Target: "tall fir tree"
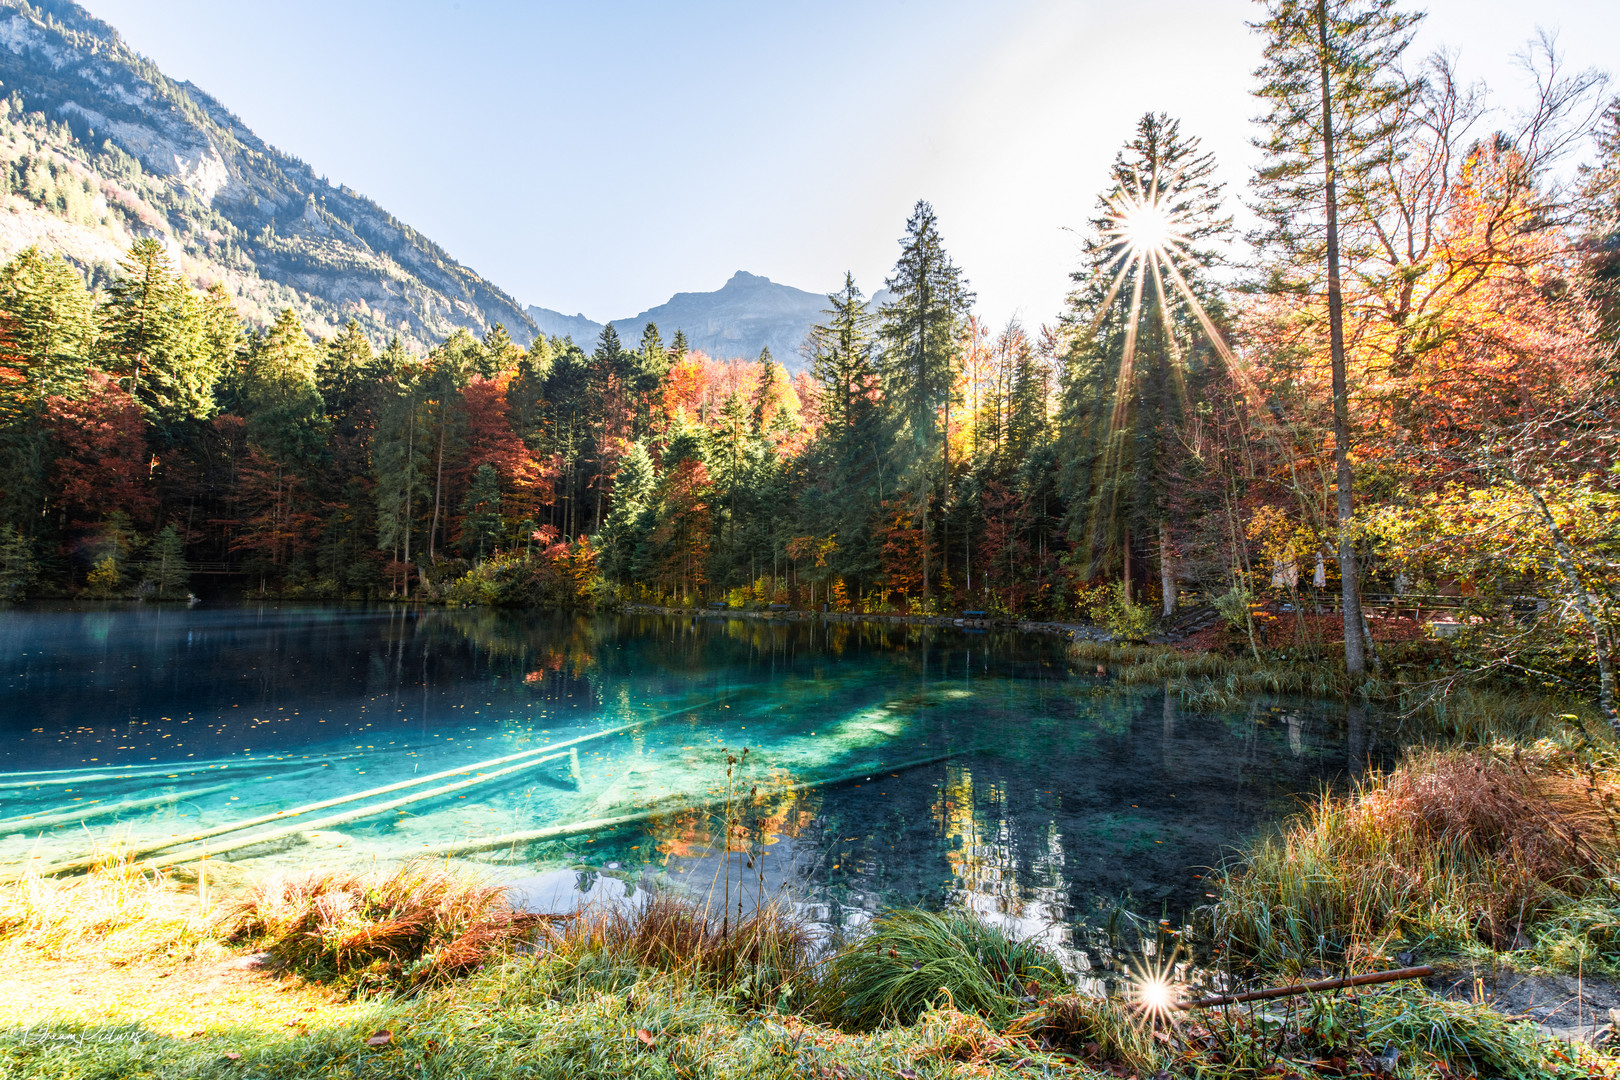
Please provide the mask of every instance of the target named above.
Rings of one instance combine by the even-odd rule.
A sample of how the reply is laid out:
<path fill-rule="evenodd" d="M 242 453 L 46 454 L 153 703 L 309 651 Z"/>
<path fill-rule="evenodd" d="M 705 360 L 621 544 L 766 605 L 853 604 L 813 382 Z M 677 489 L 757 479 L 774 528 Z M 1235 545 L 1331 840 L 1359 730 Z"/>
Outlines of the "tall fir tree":
<path fill-rule="evenodd" d="M 951 407 L 957 403 L 957 375 L 961 357 L 961 330 L 975 297 L 962 274 L 945 251 L 932 206 L 920 199 L 908 220 L 898 262 L 885 283 L 892 296 L 881 312 L 880 329 L 885 397 L 895 429 L 896 473 L 915 499 L 923 536 L 921 582 L 924 602 L 931 598 L 936 573 L 931 510 L 936 499 L 943 503 L 949 499 L 950 469 L 948 432 Z"/>
<path fill-rule="evenodd" d="M 1419 86 L 1399 76 L 1398 66 L 1421 15 L 1398 10 L 1395 0 L 1265 0 L 1265 17 L 1254 26 L 1264 39 L 1257 94 L 1265 104 L 1264 136 L 1257 142 L 1265 156 L 1254 182 L 1255 210 L 1264 224 L 1254 239 L 1268 259 L 1267 287 L 1277 292 L 1324 294 L 1329 328 L 1339 565 L 1347 672 L 1353 679 L 1365 675 L 1370 642 L 1362 613 L 1356 533 L 1343 293 L 1344 274 L 1357 263 L 1360 225 L 1377 216 L 1370 204 L 1380 171 L 1388 168 L 1400 152 L 1400 124 L 1408 115 L 1403 106 Z"/>
<path fill-rule="evenodd" d="M 107 301 L 102 310 L 98 350 L 106 367 L 140 404 L 146 417 L 164 434 L 187 420 L 208 418 L 214 406 L 213 389 L 223 371 L 223 360 L 208 337 L 202 301 L 172 267 L 165 246 L 155 238 L 138 238 L 120 264 L 120 274 L 107 286 Z"/>
<path fill-rule="evenodd" d="M 1085 577 L 1118 574 L 1128 594 L 1142 564 L 1136 553 L 1156 546 L 1167 616 L 1174 609 L 1174 569 L 1170 560 L 1171 478 L 1182 455 L 1182 433 L 1193 412 L 1198 383 L 1209 375 L 1200 327 L 1173 280 L 1159 269 L 1157 253 L 1138 258 L 1131 233 L 1119 230 L 1118 211 L 1122 199 L 1153 198 L 1156 213 L 1173 222 L 1182 239 L 1176 252 L 1164 252 L 1200 305 L 1219 316 L 1221 309 L 1207 271 L 1218 262 L 1217 243 L 1230 236 L 1231 219 L 1222 213 L 1222 186 L 1213 180 L 1215 162 L 1195 138 L 1182 135 L 1178 121 L 1161 113 L 1142 116 L 1132 139 L 1115 157 L 1109 189 L 1101 194 L 1086 249 L 1087 265 L 1073 275 L 1077 287 L 1069 297 L 1060 459 L 1069 538 Z M 1010 386 L 1023 382 L 1025 396 L 1040 393 L 1034 348 L 1030 345 L 1015 357 Z M 1009 410 L 1009 430 L 1017 429 L 1016 405 Z"/>

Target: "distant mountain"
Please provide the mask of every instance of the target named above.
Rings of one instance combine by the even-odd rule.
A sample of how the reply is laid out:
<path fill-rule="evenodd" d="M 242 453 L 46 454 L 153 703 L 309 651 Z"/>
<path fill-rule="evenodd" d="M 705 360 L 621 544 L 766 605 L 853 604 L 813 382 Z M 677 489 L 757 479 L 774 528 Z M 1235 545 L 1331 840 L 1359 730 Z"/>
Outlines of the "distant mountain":
<path fill-rule="evenodd" d="M 829 303 L 827 296 L 772 282 L 765 277 L 738 270 L 719 290 L 705 293 L 676 293 L 669 301 L 630 318 L 613 320 L 620 337 L 630 344 L 638 341 L 648 321 L 656 323 L 666 342 L 677 328 L 683 329 L 691 347 L 719 359 L 738 357 L 754 361 L 767 346 L 776 360 L 794 371 L 804 365 L 798 349 Z"/>
<path fill-rule="evenodd" d="M 526 307 L 526 312 L 539 332 L 551 337 L 571 338 L 578 344 L 588 349 L 603 328 L 603 324 L 593 321 L 581 313 L 571 316 L 535 305 Z"/>
<path fill-rule="evenodd" d="M 633 348 L 648 322 L 654 322 L 667 343 L 678 329 L 683 330 L 691 347 L 718 359 L 755 359 L 768 346 L 774 359 L 795 373 L 807 365 L 799 350 L 811 328 L 823 319 L 830 304 L 827 294 L 815 293 L 776 283 L 762 276 L 739 270 L 717 291 L 698 293 L 676 293 L 669 301 L 632 317 L 612 320 L 621 340 Z M 575 342 L 588 347 L 604 326 L 582 314 L 570 316 L 532 305 L 526 310 L 538 329 L 551 336 L 571 336 Z M 886 299 L 888 292 L 880 290 L 870 304 L 874 309 Z"/>
<path fill-rule="evenodd" d="M 434 344 L 458 326 L 480 332 L 498 321 L 521 344 L 532 340 L 536 327 L 515 300 L 371 201 L 343 186 L 334 187 L 298 160 L 268 145 L 214 99 L 192 85 L 174 82 L 125 44 L 114 29 L 67 0 L 0 0 L 0 82 L 9 100 L 0 103 L 0 163 L 8 182 L 0 193 L 0 260 L 32 242 L 62 254 L 100 281 L 136 236 L 160 236 L 194 281 L 224 283 L 248 318 L 266 322 L 285 305 L 299 310 L 310 329 L 328 332 L 352 317 L 377 338 L 397 333 L 416 347 Z"/>

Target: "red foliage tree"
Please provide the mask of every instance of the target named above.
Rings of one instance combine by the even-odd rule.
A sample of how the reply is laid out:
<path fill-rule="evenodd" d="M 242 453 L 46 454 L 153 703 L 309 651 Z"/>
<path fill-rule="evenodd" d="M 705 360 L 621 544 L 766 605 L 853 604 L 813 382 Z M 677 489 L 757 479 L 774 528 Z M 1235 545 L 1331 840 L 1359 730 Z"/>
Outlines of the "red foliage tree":
<path fill-rule="evenodd" d="M 508 371 L 492 379 L 474 375 L 464 392 L 467 456 L 456 471 L 455 490 L 464 490 L 472 474 L 485 463 L 495 468 L 501 484 L 503 516 L 515 521 L 537 517 L 540 506 L 549 504 L 553 498 L 554 464 L 539 462 L 513 428 L 507 388 L 512 376 Z"/>
<path fill-rule="evenodd" d="M 146 452 L 140 406 L 105 373 L 92 373 L 83 399 L 70 399 L 53 395 L 46 399 L 46 420 L 59 451 L 51 470 L 53 499 L 75 525 L 102 521 L 109 513 L 122 512 L 138 523 L 149 524 L 157 503 L 150 482 L 158 461 Z"/>

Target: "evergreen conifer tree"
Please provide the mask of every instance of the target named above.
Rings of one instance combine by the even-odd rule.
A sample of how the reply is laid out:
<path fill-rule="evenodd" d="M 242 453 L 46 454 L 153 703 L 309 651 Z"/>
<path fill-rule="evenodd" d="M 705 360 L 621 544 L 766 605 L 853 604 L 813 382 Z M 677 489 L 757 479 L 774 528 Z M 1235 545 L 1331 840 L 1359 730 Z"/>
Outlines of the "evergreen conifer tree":
<path fill-rule="evenodd" d="M 475 470 L 461 506 L 463 517 L 461 529 L 460 544 L 463 554 L 477 561 L 482 561 L 487 554 L 495 549 L 503 530 L 502 503 L 498 476 L 493 465 L 485 462 Z"/>
<path fill-rule="evenodd" d="M 1274 290 L 1325 294 L 1329 326 L 1338 536 L 1347 672 L 1354 678 L 1365 674 L 1367 653 L 1359 591 L 1359 568 L 1355 542 L 1353 479 L 1343 303 L 1343 275 L 1358 261 L 1354 243 L 1346 243 L 1374 213 L 1369 204 L 1378 174 L 1399 154 L 1399 125 L 1408 112 L 1401 107 L 1418 86 L 1398 77 L 1397 66 L 1420 15 L 1398 11 L 1395 0 L 1266 0 L 1264 19 L 1255 26 L 1265 39 L 1258 94 L 1266 104 L 1265 137 L 1258 142 L 1266 157 L 1255 179 L 1255 208 L 1265 225 L 1255 239 L 1271 258 L 1269 285 Z"/>
<path fill-rule="evenodd" d="M 107 367 L 142 406 L 145 415 L 162 431 L 189 419 L 204 419 L 212 412 L 214 386 L 222 373 L 222 360 L 208 338 L 202 301 L 172 268 L 164 245 L 154 238 L 137 239 L 120 265 L 121 274 L 108 285 L 98 346 Z"/>
<path fill-rule="evenodd" d="M 184 543 L 176 527 L 171 524 L 165 526 L 153 539 L 147 550 L 143 570 L 143 583 L 151 588 L 153 596 L 158 599 L 182 599 L 187 595 L 190 573 L 184 555 Z"/>
<path fill-rule="evenodd" d="M 930 507 L 936 497 L 948 500 L 950 476 L 948 429 L 950 410 L 956 402 L 956 378 L 961 356 L 961 328 L 975 296 L 945 251 L 932 206 L 920 199 L 907 223 L 900 258 L 886 284 L 892 295 L 880 314 L 885 397 L 896 432 L 897 469 L 902 483 L 916 499 L 922 532 L 922 590 L 925 601 L 931 597 L 935 573 Z"/>
<path fill-rule="evenodd" d="M 1134 137 L 1116 157 L 1087 246 L 1087 266 L 1076 272 L 1066 320 L 1072 332 L 1066 357 L 1060 458 L 1070 541 L 1087 576 L 1118 572 L 1130 591 L 1133 552 L 1151 537 L 1161 551 L 1161 576 L 1169 582 L 1167 607 L 1173 607 L 1174 571 L 1169 562 L 1170 478 L 1180 454 L 1180 435 L 1193 409 L 1197 381 L 1206 376 L 1202 333 L 1186 302 L 1153 266 L 1130 255 L 1132 237 L 1117 232 L 1117 200 L 1149 192 L 1185 239 L 1174 259 L 1184 281 L 1208 312 L 1221 310 L 1206 271 L 1218 261 L 1214 242 L 1230 234 L 1230 219 L 1221 213 L 1221 186 L 1213 181 L 1214 161 L 1195 138 L 1182 135 L 1178 121 L 1159 113 L 1141 117 Z M 1012 394 L 1042 394 L 1034 350 L 1026 345 L 1013 360 Z M 1029 433 L 1018 432 L 1020 404 L 1008 409 L 1009 436 L 1023 439 L 1020 456 L 1029 452 Z"/>

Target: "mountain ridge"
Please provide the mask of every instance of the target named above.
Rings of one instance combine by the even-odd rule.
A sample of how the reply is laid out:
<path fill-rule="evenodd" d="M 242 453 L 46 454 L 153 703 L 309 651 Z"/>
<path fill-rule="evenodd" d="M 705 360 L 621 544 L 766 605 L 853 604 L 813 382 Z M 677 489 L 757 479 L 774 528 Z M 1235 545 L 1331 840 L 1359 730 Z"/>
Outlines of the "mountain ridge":
<path fill-rule="evenodd" d="M 305 162 L 266 143 L 216 98 L 192 84 L 174 81 L 124 43 L 117 30 L 68 0 L 0 0 L 0 82 L 7 94 L 4 149 L 12 178 L 0 219 L 0 254 L 8 255 L 31 241 L 53 247 L 96 279 L 109 271 L 108 252 L 141 235 L 160 235 L 194 281 L 222 281 L 250 319 L 266 323 L 281 306 L 294 306 L 312 330 L 330 330 L 353 318 L 378 339 L 397 333 L 418 348 L 431 346 L 460 326 L 480 332 L 500 322 L 521 345 L 531 341 L 537 329 L 517 301 L 367 197 L 321 178 Z M 57 181 L 82 189 L 74 216 Z"/>
<path fill-rule="evenodd" d="M 718 359 L 757 359 L 763 348 L 769 348 L 774 359 L 794 373 L 808 366 L 799 349 L 813 326 L 822 320 L 830 306 L 829 294 L 812 292 L 776 282 L 764 276 L 738 269 L 719 289 L 706 292 L 676 292 L 668 301 L 629 317 L 610 320 L 623 342 L 634 346 L 648 322 L 655 323 L 666 342 L 678 328 L 684 332 L 690 347 Z M 569 316 L 531 304 L 526 310 L 540 331 L 553 336 L 571 336 L 579 344 L 588 344 L 607 325 L 580 314 Z M 878 309 L 888 293 L 881 289 L 868 304 Z"/>

